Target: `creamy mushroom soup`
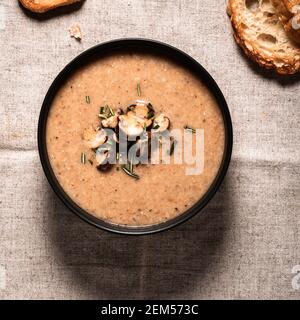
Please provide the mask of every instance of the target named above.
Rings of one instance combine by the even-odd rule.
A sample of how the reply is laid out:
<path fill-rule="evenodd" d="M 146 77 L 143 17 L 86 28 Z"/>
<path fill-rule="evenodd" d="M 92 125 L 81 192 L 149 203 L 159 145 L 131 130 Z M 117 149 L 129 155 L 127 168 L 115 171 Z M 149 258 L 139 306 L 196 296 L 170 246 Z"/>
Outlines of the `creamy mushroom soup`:
<path fill-rule="evenodd" d="M 70 76 L 55 97 L 48 116 L 46 140 L 48 154 L 54 173 L 65 192 L 81 207 L 92 215 L 111 223 L 132 226 L 140 226 L 160 223 L 180 215 L 202 198 L 213 182 L 219 170 L 223 157 L 225 141 L 225 133 L 222 115 L 213 96 L 203 83 L 188 70 L 172 61 L 155 55 L 139 53 L 120 53 L 96 60 L 78 70 Z M 121 164 L 118 146 L 113 154 L 116 163 L 111 164 L 106 161 L 112 157 L 108 145 L 119 145 L 120 131 L 129 136 L 144 133 L 151 139 L 154 134 L 168 129 L 190 130 L 193 134 L 200 128 L 204 135 L 204 148 L 203 169 L 200 174 L 191 175 L 186 173 L 187 163 L 175 164 L 172 160 L 176 140 L 171 141 L 169 153 L 171 160 L 169 165 L 162 161 L 157 164 L 133 163 Z M 105 133 L 107 128 L 112 132 L 109 139 Z M 142 140 L 138 138 L 130 144 L 139 144 Z"/>

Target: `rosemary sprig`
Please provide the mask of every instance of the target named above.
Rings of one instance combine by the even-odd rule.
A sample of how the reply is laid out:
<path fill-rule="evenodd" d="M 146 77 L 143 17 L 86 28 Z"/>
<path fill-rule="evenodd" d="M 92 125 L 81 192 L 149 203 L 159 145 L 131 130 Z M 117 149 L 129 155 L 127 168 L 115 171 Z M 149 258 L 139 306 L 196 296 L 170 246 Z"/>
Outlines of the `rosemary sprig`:
<path fill-rule="evenodd" d="M 113 116 L 115 115 L 115 113 L 112 108 L 109 107 L 110 114 L 108 115 Z"/>
<path fill-rule="evenodd" d="M 136 174 L 135 173 L 130 171 L 125 165 L 122 165 L 121 167 L 124 172 L 131 177 L 137 179 L 137 181 L 140 177 Z"/>
<path fill-rule="evenodd" d="M 196 129 L 193 128 L 186 125 L 184 128 L 184 129 L 193 133 L 196 133 Z"/>
<path fill-rule="evenodd" d="M 138 96 L 141 96 L 141 87 L 139 82 L 137 85 L 137 92 Z"/>
<path fill-rule="evenodd" d="M 90 104 L 91 100 L 90 102 L 90 96 L 86 96 L 86 103 L 89 104 Z"/>
<path fill-rule="evenodd" d="M 114 110 L 107 105 L 105 106 L 101 106 L 99 110 L 99 118 L 106 119 L 110 117 L 110 116 L 114 116 L 115 114 Z"/>
<path fill-rule="evenodd" d="M 81 153 L 81 163 L 84 164 L 86 163 L 86 157 L 85 153 Z"/>
<path fill-rule="evenodd" d="M 107 106 L 100 106 L 98 117 L 103 119 L 107 119 L 108 118 L 107 111 Z"/>
<path fill-rule="evenodd" d="M 104 114 L 105 108 L 104 106 L 101 106 L 99 110 L 99 114 Z"/>

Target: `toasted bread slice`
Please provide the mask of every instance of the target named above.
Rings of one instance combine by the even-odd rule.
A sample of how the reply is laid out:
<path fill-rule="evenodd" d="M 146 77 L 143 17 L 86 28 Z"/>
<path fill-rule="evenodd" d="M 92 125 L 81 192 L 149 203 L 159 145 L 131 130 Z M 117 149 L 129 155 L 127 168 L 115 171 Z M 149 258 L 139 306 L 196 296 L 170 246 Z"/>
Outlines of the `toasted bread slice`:
<path fill-rule="evenodd" d="M 26 8 L 33 12 L 39 13 L 43 13 L 61 6 L 69 5 L 83 0 L 19 0 L 22 5 Z"/>
<path fill-rule="evenodd" d="M 283 24 L 284 28 L 287 33 L 291 38 L 292 39 L 299 44 L 300 44 L 300 0 L 272 0 L 272 4 L 273 4 L 278 14 L 279 18 Z"/>
<path fill-rule="evenodd" d="M 271 0 L 229 0 L 228 7 L 228 12 L 231 16 L 231 20 L 234 31 L 234 36 L 237 42 L 248 56 L 262 66 L 268 69 L 273 69 L 281 74 L 293 74 L 300 71 L 300 46 L 288 37 L 280 20 L 276 10 Z"/>

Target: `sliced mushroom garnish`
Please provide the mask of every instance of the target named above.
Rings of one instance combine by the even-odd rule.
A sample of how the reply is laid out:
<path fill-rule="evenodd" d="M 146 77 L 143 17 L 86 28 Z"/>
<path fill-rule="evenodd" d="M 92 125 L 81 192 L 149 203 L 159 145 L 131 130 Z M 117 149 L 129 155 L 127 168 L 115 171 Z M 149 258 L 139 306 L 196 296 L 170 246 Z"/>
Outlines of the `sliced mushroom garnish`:
<path fill-rule="evenodd" d="M 108 171 L 113 165 L 119 161 L 120 166 L 125 173 L 134 178 L 138 179 L 139 177 L 134 171 L 134 166 L 140 164 L 147 164 L 151 155 L 152 147 L 151 140 L 158 135 L 158 140 L 161 144 L 161 138 L 170 125 L 170 119 L 163 114 L 156 115 L 155 111 L 150 102 L 138 100 L 127 108 L 126 115 L 121 109 L 115 110 L 108 106 L 101 106 L 98 115 L 101 122 L 96 129 L 92 127 L 85 129 L 83 134 L 83 138 L 87 145 L 92 149 L 94 159 L 87 159 L 91 164 L 96 166 L 99 171 Z M 126 135 L 128 139 L 125 154 L 131 157 L 127 165 L 122 164 L 122 157 L 124 150 L 122 150 L 120 143 L 122 143 L 122 132 Z M 174 151 L 175 144 L 173 142 L 168 153 L 172 154 Z M 82 158 L 82 162 L 86 163 L 85 154 Z"/>
<path fill-rule="evenodd" d="M 128 110 L 127 115 L 134 118 L 138 122 L 145 128 L 151 126 L 154 113 L 154 111 L 151 104 L 148 102 L 140 100 L 138 100 L 128 108 Z"/>
<path fill-rule="evenodd" d="M 83 134 L 83 138 L 85 141 L 86 145 L 90 148 L 94 149 L 99 147 L 100 145 L 104 144 L 107 138 L 107 136 L 105 130 L 101 129 L 97 131 L 92 127 L 88 127 L 90 128 L 85 129 Z"/>
<path fill-rule="evenodd" d="M 134 111 L 128 111 L 126 114 L 127 116 L 132 117 L 136 117 L 136 115 Z"/>
<path fill-rule="evenodd" d="M 143 123 L 139 122 L 135 116 L 127 115 L 122 115 L 118 117 L 120 121 L 119 123 L 119 127 L 126 135 L 130 137 L 139 136 L 143 133 L 144 127 Z"/>
<path fill-rule="evenodd" d="M 148 118 L 149 114 L 149 112 L 154 112 L 153 108 L 151 103 L 141 100 L 137 100 L 137 101 L 128 107 L 128 111 L 131 111 L 135 113 L 136 115 L 137 116 L 143 118 Z"/>
<path fill-rule="evenodd" d="M 164 114 L 160 114 L 159 116 L 154 119 L 153 124 L 153 130 L 156 132 L 162 132 L 168 129 L 170 124 L 170 120 Z"/>
<path fill-rule="evenodd" d="M 118 123 L 119 118 L 118 120 L 119 115 L 121 115 L 123 111 L 121 109 L 117 109 L 115 112 L 114 110 L 108 107 L 101 107 L 100 110 L 99 116 L 100 118 L 104 118 L 101 122 L 103 127 L 115 129 L 117 127 Z"/>
<path fill-rule="evenodd" d="M 142 118 L 147 118 L 149 110 L 147 106 L 143 104 L 139 104 L 135 106 L 134 110 L 132 110 L 135 114 L 137 117 Z"/>
<path fill-rule="evenodd" d="M 118 123 L 118 116 L 116 113 L 115 115 L 103 120 L 102 119 L 102 123 L 101 121 L 103 127 L 107 128 L 111 128 L 113 129 L 117 127 Z"/>
<path fill-rule="evenodd" d="M 133 118 L 134 120 L 135 121 L 139 123 L 144 127 L 147 127 L 151 125 L 152 123 L 152 121 L 144 117 L 138 116 L 135 112 L 131 111 L 130 111 L 125 114 L 129 117 Z"/>

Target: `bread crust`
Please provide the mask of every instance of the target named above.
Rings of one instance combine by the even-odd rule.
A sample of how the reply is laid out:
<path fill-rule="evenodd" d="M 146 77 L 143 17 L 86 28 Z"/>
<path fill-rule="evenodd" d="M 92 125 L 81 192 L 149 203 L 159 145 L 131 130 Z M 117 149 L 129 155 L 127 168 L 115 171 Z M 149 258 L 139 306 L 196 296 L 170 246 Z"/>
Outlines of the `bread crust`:
<path fill-rule="evenodd" d="M 78 2 L 83 1 L 81 0 L 41 0 L 43 1 L 37 0 L 19 0 L 20 3 L 27 9 L 33 12 L 38 13 L 43 13 L 56 8 L 59 7 L 72 4 Z"/>
<path fill-rule="evenodd" d="M 248 57 L 257 63 L 261 66 L 265 68 L 274 70 L 278 73 L 284 75 L 294 74 L 300 71 L 300 46 L 299 49 L 299 54 L 293 57 L 281 57 L 279 64 L 276 55 L 267 55 L 261 50 L 259 48 L 254 41 L 249 40 L 245 35 L 242 26 L 242 22 L 238 20 L 237 7 L 235 4 L 235 0 L 229 0 L 227 12 L 229 12 L 231 21 L 233 28 L 233 34 L 236 41 L 240 46 Z"/>

